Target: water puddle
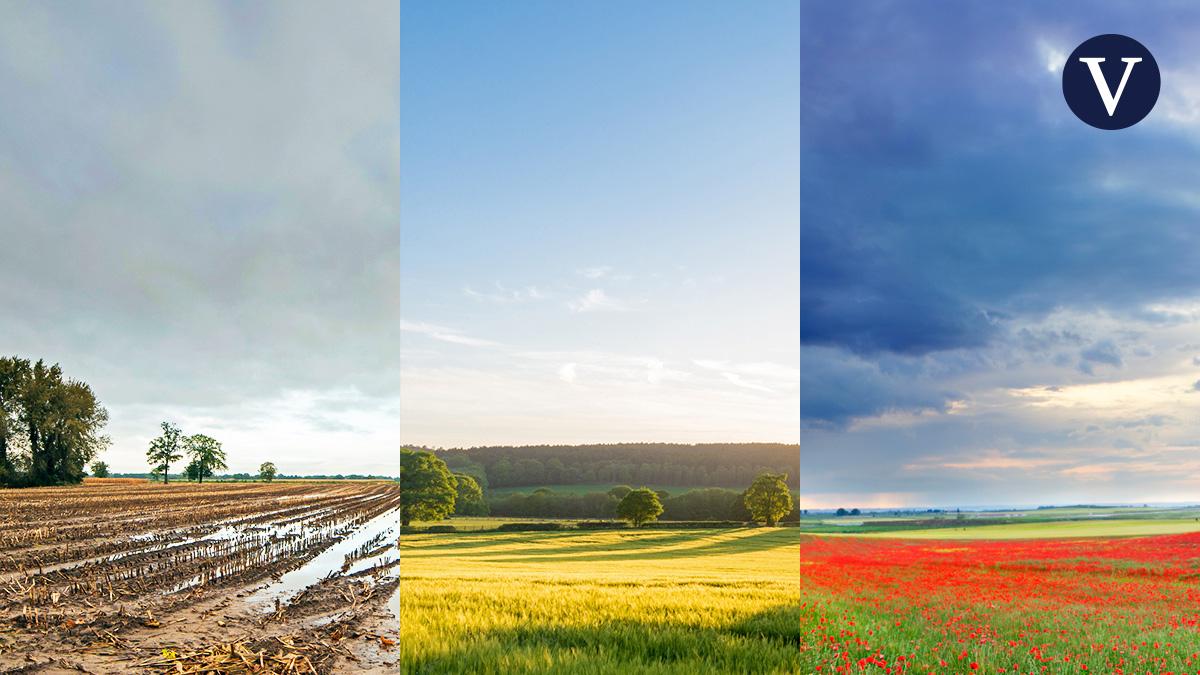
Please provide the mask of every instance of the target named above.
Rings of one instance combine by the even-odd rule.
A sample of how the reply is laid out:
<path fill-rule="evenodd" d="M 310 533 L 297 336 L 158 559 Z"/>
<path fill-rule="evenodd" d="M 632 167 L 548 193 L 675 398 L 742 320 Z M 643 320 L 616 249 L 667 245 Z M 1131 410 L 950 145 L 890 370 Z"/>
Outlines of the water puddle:
<path fill-rule="evenodd" d="M 399 508 L 391 509 L 353 529 L 349 534 L 300 567 L 284 574 L 280 578 L 250 595 L 246 600 L 249 605 L 272 609 L 276 601 L 282 602 L 291 596 L 328 577 L 342 573 L 347 556 L 373 541 L 387 535 L 398 526 Z"/>

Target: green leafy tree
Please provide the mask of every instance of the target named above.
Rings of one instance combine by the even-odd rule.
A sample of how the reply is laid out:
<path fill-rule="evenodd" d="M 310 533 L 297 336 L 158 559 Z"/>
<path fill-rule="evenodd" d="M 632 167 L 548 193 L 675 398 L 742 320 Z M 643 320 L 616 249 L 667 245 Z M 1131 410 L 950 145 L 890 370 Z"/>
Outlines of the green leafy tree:
<path fill-rule="evenodd" d="M 183 441 L 181 430 L 177 426 L 165 421 L 161 423 L 162 434 L 158 437 L 153 439 L 147 452 L 147 458 L 152 468 L 162 474 L 164 484 L 169 483 L 169 470 L 170 464 L 182 459 Z"/>
<path fill-rule="evenodd" d="M 109 441 L 100 432 L 109 418 L 87 383 L 66 378 L 59 364 L 49 365 L 40 360 L 31 364 L 29 360 L 16 357 L 0 358 L 0 481 L 12 485 L 53 485 L 79 482 L 83 478 L 86 465 Z"/>
<path fill-rule="evenodd" d="M 657 494 L 648 488 L 643 487 L 629 491 L 621 500 L 617 507 L 617 513 L 620 518 L 628 521 L 636 528 L 648 522 L 653 522 L 664 510 Z"/>
<path fill-rule="evenodd" d="M 778 474 L 764 473 L 757 477 L 746 492 L 744 499 L 745 506 L 756 522 L 764 522 L 768 526 L 775 526 L 780 519 L 788 514 L 793 509 L 793 499 L 786 483 L 787 474 Z"/>
<path fill-rule="evenodd" d="M 185 477 L 190 481 L 202 481 L 203 477 L 211 477 L 214 472 L 196 459 L 192 459 L 186 467 L 184 471 Z"/>
<path fill-rule="evenodd" d="M 746 506 L 746 497 L 749 491 L 747 490 L 741 493 L 732 502 L 729 509 L 728 518 L 735 521 L 746 522 L 753 521 L 754 517 Z"/>
<path fill-rule="evenodd" d="M 457 492 L 455 479 L 444 462 L 429 452 L 401 449 L 400 481 L 401 491 L 401 516 L 402 526 L 408 526 L 412 520 L 425 521 L 433 521 L 442 520 L 454 510 Z"/>
<path fill-rule="evenodd" d="M 261 464 L 259 468 L 259 479 L 265 482 L 272 482 L 277 473 L 276 467 L 273 463 L 268 461 Z"/>
<path fill-rule="evenodd" d="M 110 476 L 109 468 L 106 462 L 96 460 L 91 465 L 91 471 L 93 476 L 97 478 L 106 478 Z"/>
<path fill-rule="evenodd" d="M 29 366 L 28 361 L 14 357 L 2 357 L 0 361 L 0 484 L 10 483 L 15 477 L 11 453 L 19 436 L 22 432 L 22 419 L 21 394 L 23 383 L 27 380 Z"/>
<path fill-rule="evenodd" d="M 607 493 L 610 496 L 618 500 L 622 499 L 632 491 L 631 487 L 627 485 L 617 485 L 610 489 Z"/>
<path fill-rule="evenodd" d="M 484 498 L 482 489 L 474 477 L 466 474 L 457 473 L 452 475 L 456 482 L 456 497 L 454 511 L 455 515 L 472 516 L 486 516 L 489 512 L 488 504 Z"/>
<path fill-rule="evenodd" d="M 198 481 L 202 483 L 204 477 L 213 475 L 216 470 L 227 470 L 226 455 L 219 441 L 202 434 L 196 434 L 185 438 L 184 446 L 188 455 L 197 466 L 196 476 Z"/>

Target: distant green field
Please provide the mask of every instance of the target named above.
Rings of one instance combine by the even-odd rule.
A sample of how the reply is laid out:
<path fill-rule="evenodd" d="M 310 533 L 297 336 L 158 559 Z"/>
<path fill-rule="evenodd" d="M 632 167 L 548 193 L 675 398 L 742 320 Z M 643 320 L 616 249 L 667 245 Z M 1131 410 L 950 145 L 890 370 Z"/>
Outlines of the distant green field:
<path fill-rule="evenodd" d="M 441 521 L 433 522 L 416 522 L 412 524 L 418 527 L 439 526 L 446 525 L 453 526 L 462 531 L 468 531 L 491 530 L 504 523 L 533 522 L 558 522 L 565 523 L 577 521 L 567 519 L 532 517 L 487 517 L 465 516 L 454 516 Z"/>
<path fill-rule="evenodd" d="M 401 536 L 401 672 L 412 674 L 531 675 L 551 672 L 560 675 L 651 673 L 658 675 L 800 673 L 800 587 L 797 581 L 800 535 L 794 528 L 742 528 L 729 530 L 422 534 Z"/>
<path fill-rule="evenodd" d="M 489 497 L 498 497 L 518 493 L 528 494 L 540 488 L 549 489 L 557 493 L 570 494 L 604 493 L 611 489 L 618 484 L 607 483 L 603 484 L 582 484 L 531 486 L 491 488 L 486 492 Z M 694 489 L 699 489 L 713 486 L 677 486 L 645 485 L 656 491 L 665 491 L 672 495 L 678 495 Z M 643 487 L 643 485 L 630 483 L 630 487 Z"/>
<path fill-rule="evenodd" d="M 1028 522 L 955 528 L 944 527 L 925 529 L 899 530 L 888 532 L 868 532 L 857 535 L 864 537 L 886 537 L 920 539 L 1011 539 L 1090 537 L 1146 536 L 1150 535 L 1175 534 L 1200 531 L 1200 521 L 1193 519 L 1119 519 L 1113 519 L 1037 522 Z"/>

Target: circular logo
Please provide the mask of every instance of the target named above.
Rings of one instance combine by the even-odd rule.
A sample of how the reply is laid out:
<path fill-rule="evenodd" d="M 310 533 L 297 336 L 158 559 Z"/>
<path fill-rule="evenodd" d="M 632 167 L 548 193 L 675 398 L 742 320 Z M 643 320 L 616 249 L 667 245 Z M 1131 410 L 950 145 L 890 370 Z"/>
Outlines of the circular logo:
<path fill-rule="evenodd" d="M 1124 129 L 1144 119 L 1157 102 L 1160 88 L 1160 73 L 1154 57 L 1141 43 L 1127 36 L 1116 34 L 1105 34 L 1093 37 L 1080 44 L 1071 54 L 1063 68 L 1062 83 L 1063 94 L 1070 109 L 1080 120 L 1094 127 L 1109 130 Z"/>

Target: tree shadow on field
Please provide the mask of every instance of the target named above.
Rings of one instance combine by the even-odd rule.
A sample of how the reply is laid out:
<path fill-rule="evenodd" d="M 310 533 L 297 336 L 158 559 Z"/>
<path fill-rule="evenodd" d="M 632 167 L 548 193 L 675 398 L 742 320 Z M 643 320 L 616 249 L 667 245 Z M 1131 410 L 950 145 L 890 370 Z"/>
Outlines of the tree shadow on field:
<path fill-rule="evenodd" d="M 775 530 L 763 530 L 749 536 L 729 537 L 719 537 L 691 534 L 661 538 L 628 540 L 619 545 L 601 545 L 581 547 L 540 548 L 534 551 L 518 552 L 498 552 L 486 555 L 485 559 L 491 562 L 595 562 L 626 559 L 666 559 L 700 557 L 712 555 L 737 554 L 766 551 L 789 546 L 799 546 L 801 539 L 800 534 L 789 527 Z M 704 544 L 677 548 L 657 548 L 666 545 L 708 540 Z M 581 555 L 583 550 L 595 551 L 591 554 Z M 744 530 L 728 530 L 724 532 L 744 532 Z"/>
<path fill-rule="evenodd" d="M 444 548 L 449 552 L 443 553 L 434 552 L 422 553 L 422 557 L 446 557 L 460 555 L 459 551 L 469 548 L 483 548 L 508 544 L 520 544 L 523 548 L 509 550 L 479 553 L 478 556 L 494 556 L 530 559 L 576 553 L 643 550 L 649 547 L 667 546 L 697 540 L 697 532 L 677 532 L 638 536 L 629 536 L 634 530 L 620 532 L 622 536 L 618 539 L 609 536 L 609 540 L 584 543 L 572 543 L 583 540 L 611 534 L 588 531 L 570 531 L 547 533 L 555 536 L 516 536 L 509 538 L 494 537 L 487 543 L 472 543 L 468 547 L 452 543 L 424 548 L 423 550 L 438 551 Z M 499 533 L 503 535 L 527 535 L 530 533 Z M 564 542 L 556 547 L 555 542 Z M 741 530 L 725 530 L 731 532 Z"/>
<path fill-rule="evenodd" d="M 427 551 L 458 550 L 493 547 L 502 545 L 521 539 L 534 542 L 553 539 L 571 533 L 565 532 L 499 532 L 484 530 L 480 531 L 465 531 L 449 534 L 438 534 L 433 536 L 450 538 L 454 536 L 455 540 L 419 546 L 405 545 L 405 535 L 400 536 L 401 549 L 407 549 L 411 552 L 422 552 L 422 557 L 437 557 L 441 555 L 456 555 L 456 553 L 441 554 L 437 553 L 423 553 Z M 430 539 L 422 539 L 423 543 Z"/>
<path fill-rule="evenodd" d="M 581 625 L 527 625 L 478 633 L 440 653 L 421 655 L 402 665 L 408 674 L 504 673 L 583 672 L 639 672 L 657 667 L 679 667 L 681 672 L 732 673 L 751 675 L 799 671 L 800 606 L 788 604 L 773 607 L 724 626 L 707 626 L 621 619 Z"/>

